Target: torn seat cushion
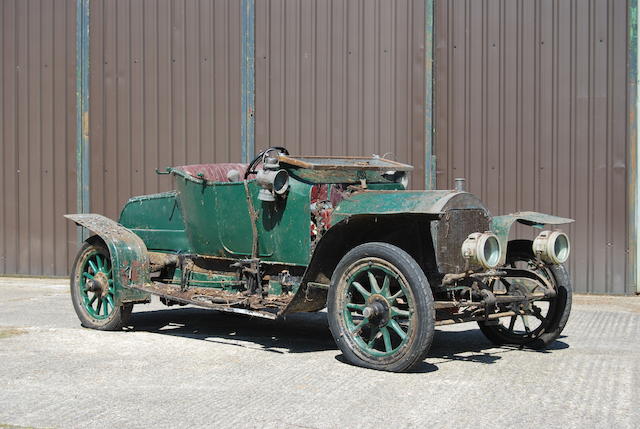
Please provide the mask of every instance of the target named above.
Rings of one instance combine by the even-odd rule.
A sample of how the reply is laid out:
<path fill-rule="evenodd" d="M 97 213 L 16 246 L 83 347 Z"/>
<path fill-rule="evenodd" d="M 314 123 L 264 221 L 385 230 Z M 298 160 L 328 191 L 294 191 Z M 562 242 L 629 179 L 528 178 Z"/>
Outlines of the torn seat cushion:
<path fill-rule="evenodd" d="M 195 164 L 176 167 L 177 169 L 181 170 L 197 179 L 203 178 L 208 181 L 219 182 L 229 182 L 227 175 L 231 170 L 236 170 L 240 173 L 240 177 L 243 177 L 248 165 L 240 163 L 219 163 L 215 164 Z M 202 173 L 202 177 L 198 175 Z"/>

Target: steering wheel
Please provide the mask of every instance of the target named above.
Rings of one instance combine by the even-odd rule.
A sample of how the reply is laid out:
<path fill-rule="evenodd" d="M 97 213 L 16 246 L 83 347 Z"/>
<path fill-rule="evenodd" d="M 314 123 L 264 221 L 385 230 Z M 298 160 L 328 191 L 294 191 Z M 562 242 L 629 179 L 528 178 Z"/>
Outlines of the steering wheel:
<path fill-rule="evenodd" d="M 274 146 L 260 152 L 249 164 L 245 172 L 244 177 L 245 181 L 249 175 L 258 173 L 255 169 L 259 163 L 263 161 L 263 159 L 270 151 L 275 150 L 280 151 L 278 152 L 283 153 L 286 155 L 290 155 L 287 149 L 283 147 Z"/>

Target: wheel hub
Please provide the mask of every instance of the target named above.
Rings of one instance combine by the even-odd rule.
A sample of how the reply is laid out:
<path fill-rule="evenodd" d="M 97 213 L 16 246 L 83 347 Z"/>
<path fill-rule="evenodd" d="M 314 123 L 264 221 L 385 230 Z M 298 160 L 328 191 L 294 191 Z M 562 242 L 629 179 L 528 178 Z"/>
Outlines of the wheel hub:
<path fill-rule="evenodd" d="M 529 292 L 526 286 L 519 282 L 515 281 L 510 284 L 509 293 L 516 296 L 521 296 L 525 297 Z M 530 301 L 522 301 L 520 302 L 516 302 L 509 305 L 510 309 L 513 311 L 526 310 L 530 310 Z"/>
<path fill-rule="evenodd" d="M 106 297 L 109 291 L 108 278 L 105 273 L 99 272 L 94 275 L 94 278 L 87 281 L 87 290 L 91 291 L 98 294 L 102 297 Z"/>
<path fill-rule="evenodd" d="M 363 311 L 363 316 L 369 319 L 373 323 L 383 326 L 389 322 L 390 318 L 390 306 L 387 300 L 381 295 L 376 294 L 372 294 L 367 301 L 367 305 Z"/>

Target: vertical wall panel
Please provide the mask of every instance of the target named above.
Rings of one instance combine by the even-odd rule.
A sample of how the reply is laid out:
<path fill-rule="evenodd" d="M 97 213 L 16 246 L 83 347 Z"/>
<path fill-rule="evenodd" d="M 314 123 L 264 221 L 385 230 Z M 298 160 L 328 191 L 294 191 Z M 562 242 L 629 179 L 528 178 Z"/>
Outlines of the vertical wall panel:
<path fill-rule="evenodd" d="M 397 160 L 413 164 L 415 168 L 412 179 L 412 187 L 424 187 L 424 42 L 425 0 L 374 1 L 302 0 L 262 0 L 256 2 L 256 150 L 273 145 L 287 147 L 292 153 L 326 155 L 365 155 L 389 153 Z"/>
<path fill-rule="evenodd" d="M 440 188 L 450 187 L 454 177 L 467 177 L 471 191 L 481 196 L 495 214 L 527 210 L 537 210 L 577 219 L 568 229 L 574 243 L 570 264 L 576 291 L 592 293 L 634 293 L 633 285 L 625 285 L 628 242 L 626 195 L 627 116 L 626 83 L 627 13 L 625 0 L 478 0 L 438 0 L 436 4 L 436 129 L 437 181 Z M 519 236 L 533 236 L 529 228 L 518 227 Z"/>
<path fill-rule="evenodd" d="M 91 211 L 117 219 L 122 206 L 130 196 L 167 190 L 172 187 L 171 178 L 154 174 L 155 168 L 193 163 L 241 161 L 240 126 L 240 2 L 231 0 L 172 1 L 168 0 L 106 0 L 91 3 L 90 95 Z"/>
<path fill-rule="evenodd" d="M 66 275 L 76 249 L 75 227 L 62 217 L 66 213 L 74 212 L 76 204 L 75 191 L 75 0 L 40 1 L 34 0 L 6 0 L 0 3 L 0 145 L 0 201 L 0 274 Z"/>

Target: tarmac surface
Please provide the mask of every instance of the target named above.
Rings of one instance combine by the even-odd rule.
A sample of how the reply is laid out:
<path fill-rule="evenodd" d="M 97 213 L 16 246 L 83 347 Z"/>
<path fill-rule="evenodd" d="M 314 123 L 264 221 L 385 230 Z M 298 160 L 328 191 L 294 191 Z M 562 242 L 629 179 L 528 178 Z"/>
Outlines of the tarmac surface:
<path fill-rule="evenodd" d="M 294 315 L 281 323 L 187 307 L 165 307 L 157 301 L 135 307 L 129 330 L 118 332 L 100 332 L 82 328 L 72 308 L 66 279 L 0 278 L 0 428 L 31 427 L 41 428 L 110 427 L 206 427 L 327 428 L 517 427 L 521 428 L 578 427 L 636 428 L 640 419 L 640 297 L 575 296 L 572 314 L 562 337 L 544 352 L 492 346 L 473 323 L 438 328 L 428 359 L 414 373 L 392 374 L 346 365 L 327 328 L 326 313 Z"/>

